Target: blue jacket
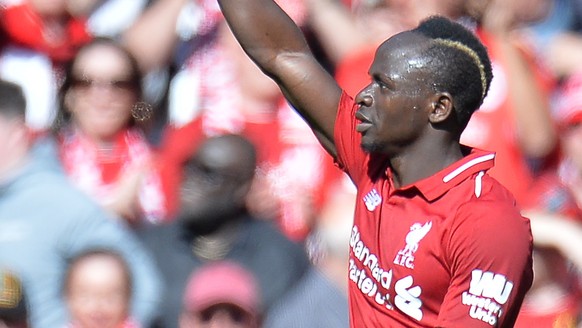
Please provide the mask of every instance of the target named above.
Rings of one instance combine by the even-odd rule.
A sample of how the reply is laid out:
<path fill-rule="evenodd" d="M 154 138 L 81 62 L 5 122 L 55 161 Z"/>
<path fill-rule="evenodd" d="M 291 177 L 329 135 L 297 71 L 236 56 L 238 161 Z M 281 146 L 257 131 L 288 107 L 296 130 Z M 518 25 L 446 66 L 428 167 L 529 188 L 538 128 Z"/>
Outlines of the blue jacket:
<path fill-rule="evenodd" d="M 68 259 L 85 250 L 93 248 L 104 248 L 119 252 L 127 261 L 133 277 L 133 292 L 132 315 L 146 327 L 150 322 L 160 302 L 161 286 L 160 276 L 150 255 L 134 235 L 133 231 L 108 214 L 96 203 L 70 183 L 65 176 L 46 161 L 33 158 L 7 181 L 0 181 L 0 267 L 5 267 L 16 272 L 21 278 L 28 297 L 32 328 L 54 328 L 63 327 L 69 320 L 62 291 L 63 281 Z"/>

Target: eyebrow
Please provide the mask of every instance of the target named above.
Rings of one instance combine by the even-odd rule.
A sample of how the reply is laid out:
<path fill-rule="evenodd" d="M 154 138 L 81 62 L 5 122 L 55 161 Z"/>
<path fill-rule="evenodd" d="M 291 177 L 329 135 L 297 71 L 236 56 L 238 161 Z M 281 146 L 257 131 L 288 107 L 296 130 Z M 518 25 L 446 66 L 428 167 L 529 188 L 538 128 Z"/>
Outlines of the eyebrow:
<path fill-rule="evenodd" d="M 371 74 L 371 78 L 376 81 L 381 81 L 381 82 L 390 86 L 393 86 L 397 81 L 396 79 L 391 76 L 381 72 L 379 73 L 377 73 Z"/>

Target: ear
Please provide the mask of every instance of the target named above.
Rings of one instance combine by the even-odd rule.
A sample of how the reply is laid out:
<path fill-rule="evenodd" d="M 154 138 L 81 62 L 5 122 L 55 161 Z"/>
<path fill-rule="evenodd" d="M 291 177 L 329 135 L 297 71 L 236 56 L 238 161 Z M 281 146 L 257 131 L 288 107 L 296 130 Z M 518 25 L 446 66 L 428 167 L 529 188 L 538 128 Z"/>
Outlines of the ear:
<path fill-rule="evenodd" d="M 429 115 L 429 121 L 434 124 L 442 123 L 448 119 L 451 115 L 454 109 L 453 104 L 452 96 L 448 93 L 444 92 L 440 92 L 431 97 L 431 107 Z"/>
<path fill-rule="evenodd" d="M 242 205 L 247 205 L 250 200 L 252 197 L 253 184 L 254 179 L 250 179 L 252 180 L 245 182 L 241 184 L 235 189 L 234 193 L 234 197 L 239 200 L 240 200 Z"/>

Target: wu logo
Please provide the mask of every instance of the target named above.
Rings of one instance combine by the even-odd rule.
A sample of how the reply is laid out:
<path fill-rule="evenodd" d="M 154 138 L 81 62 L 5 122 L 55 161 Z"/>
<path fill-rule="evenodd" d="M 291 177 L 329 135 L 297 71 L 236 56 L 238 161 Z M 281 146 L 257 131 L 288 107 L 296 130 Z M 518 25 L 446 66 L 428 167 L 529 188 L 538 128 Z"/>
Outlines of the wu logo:
<path fill-rule="evenodd" d="M 502 304 L 506 303 L 513 287 L 513 283 L 507 280 L 504 275 L 476 269 L 472 271 L 472 280 L 471 278 L 469 293 L 478 296 L 494 299 L 497 303 Z"/>
<path fill-rule="evenodd" d="M 381 196 L 379 194 L 376 189 L 372 189 L 369 193 L 365 195 L 363 199 L 365 203 L 366 207 L 369 211 L 373 211 L 377 206 L 381 204 L 382 200 Z"/>

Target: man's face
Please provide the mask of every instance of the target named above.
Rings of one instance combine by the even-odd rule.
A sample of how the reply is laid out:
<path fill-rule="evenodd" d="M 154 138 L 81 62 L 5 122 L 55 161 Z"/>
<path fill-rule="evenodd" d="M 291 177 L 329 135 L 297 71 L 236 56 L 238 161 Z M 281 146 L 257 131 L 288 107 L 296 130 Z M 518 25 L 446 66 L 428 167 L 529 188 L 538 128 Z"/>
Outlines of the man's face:
<path fill-rule="evenodd" d="M 180 217 L 187 225 L 200 231 L 211 231 L 239 214 L 244 205 L 246 195 L 242 189 L 249 179 L 244 177 L 245 163 L 240 154 L 241 150 L 234 147 L 224 140 L 213 140 L 203 144 L 192 159 L 185 165 L 183 181 L 181 191 L 181 205 Z"/>
<path fill-rule="evenodd" d="M 103 255 L 93 256 L 81 260 L 74 266 L 69 278 L 67 294 L 67 301 L 73 320 L 79 327 L 90 328 L 112 328 L 119 327 L 127 318 L 129 311 L 130 295 L 126 273 L 122 265 L 114 258 Z"/>
<path fill-rule="evenodd" d="M 431 106 L 427 91 L 428 79 L 431 76 L 427 73 L 429 62 L 417 55 L 420 48 L 426 42 L 426 38 L 408 32 L 400 34 L 386 41 L 378 50 L 369 71 L 372 82 L 357 95 L 356 100 L 361 107 L 355 116 L 361 122 L 357 127 L 357 131 L 363 135 L 361 145 L 364 150 L 370 152 L 380 152 L 388 154 L 395 154 L 416 141 L 426 128 L 429 123 L 427 109 Z"/>

